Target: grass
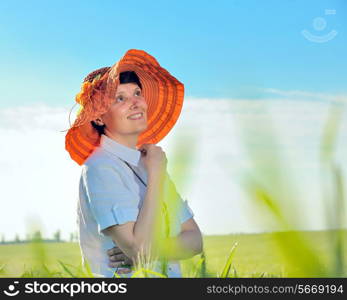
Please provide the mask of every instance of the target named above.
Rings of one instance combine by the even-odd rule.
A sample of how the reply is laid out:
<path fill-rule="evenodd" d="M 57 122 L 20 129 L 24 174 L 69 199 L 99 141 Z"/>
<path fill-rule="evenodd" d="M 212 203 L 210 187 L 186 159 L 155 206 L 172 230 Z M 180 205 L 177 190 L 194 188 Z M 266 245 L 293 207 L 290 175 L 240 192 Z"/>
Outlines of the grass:
<path fill-rule="evenodd" d="M 270 115 L 259 123 L 249 126 L 240 122 L 241 140 L 251 165 L 251 171 L 246 171 L 240 183 L 248 194 L 251 203 L 259 208 L 259 215 L 263 222 L 270 218 L 282 232 L 255 234 L 236 234 L 220 236 L 204 236 L 204 254 L 182 262 L 183 277 L 347 277 L 345 249 L 347 249 L 346 229 L 346 208 L 345 175 L 340 164 L 336 161 L 335 154 L 338 134 L 345 106 L 340 103 L 332 103 L 330 114 L 322 131 L 321 144 L 319 149 L 322 181 L 321 190 L 326 208 L 325 219 L 330 228 L 338 228 L 333 230 L 310 232 L 295 231 L 300 221 L 300 215 L 292 213 L 301 210 L 297 207 L 289 207 L 297 197 L 291 176 L 285 164 Z M 0 277 L 41 277 L 87 277 L 91 271 L 82 272 L 79 248 L 75 243 L 35 243 L 31 244 L 0 245 Z M 183 139 L 176 147 L 175 169 L 173 174 L 189 187 L 189 174 L 192 165 L 191 160 L 195 150 L 194 141 L 190 139 Z M 173 227 L 171 222 L 174 218 L 164 212 L 162 221 L 158 216 L 158 222 L 163 222 L 164 226 L 157 226 L 156 241 L 163 240 L 159 229 L 165 228 L 164 235 L 168 236 Z M 171 185 L 165 195 L 168 199 L 166 212 L 171 212 L 174 216 L 176 193 Z M 263 136 L 261 137 L 264 147 L 253 147 L 254 133 L 253 128 L 261 129 Z M 167 273 L 164 263 L 163 274 Z"/>
<path fill-rule="evenodd" d="M 302 277 L 302 270 L 290 268 L 285 257 L 278 250 L 276 241 L 271 233 L 264 233 L 260 234 L 238 234 L 215 236 L 205 236 L 204 240 L 206 260 L 207 277 Z M 45 277 L 75 277 L 83 275 L 77 271 L 81 266 L 81 260 L 79 247 L 77 243 L 47 243 L 43 245 L 45 249 L 40 251 L 31 244 L 0 245 L 0 277 L 39 277 L 45 274 Z M 327 267 L 333 264 L 334 258 L 330 241 L 331 231 L 312 231 L 310 232 L 301 232 L 302 236 L 313 246 L 323 265 Z M 199 277 L 201 262 L 199 255 L 191 259 L 182 261 L 182 271 L 184 277 Z M 281 236 L 284 240 L 291 233 L 281 232 Z M 38 264 L 44 261 L 45 269 Z M 36 255 L 41 257 L 41 262 Z M 315 275 L 320 278 L 320 273 Z M 346 249 L 347 245 L 343 245 Z M 229 265 L 227 263 L 229 257 Z"/>

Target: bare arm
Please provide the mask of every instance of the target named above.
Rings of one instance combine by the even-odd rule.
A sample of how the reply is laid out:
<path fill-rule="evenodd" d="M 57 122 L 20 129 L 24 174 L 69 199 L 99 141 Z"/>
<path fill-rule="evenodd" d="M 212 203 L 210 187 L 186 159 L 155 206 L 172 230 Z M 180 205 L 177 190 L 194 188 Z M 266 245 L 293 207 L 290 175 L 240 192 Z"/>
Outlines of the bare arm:
<path fill-rule="evenodd" d="M 145 255 L 149 250 L 149 246 L 153 244 L 155 232 L 156 219 L 159 214 L 160 204 L 159 199 L 161 191 L 161 182 L 163 179 L 160 174 L 148 173 L 147 190 L 143 204 L 141 208 L 136 222 L 129 222 L 119 225 L 115 225 L 107 228 L 102 232 L 112 238 L 127 257 L 136 260 L 138 254 L 141 250 Z"/>
<path fill-rule="evenodd" d="M 201 232 L 193 217 L 189 219 L 181 225 L 181 231 L 179 235 L 175 237 L 171 237 L 164 240 L 160 240 L 160 244 L 155 244 L 155 225 L 156 227 L 155 217 L 158 216 L 159 202 L 155 197 L 160 197 L 160 178 L 156 176 L 149 176 L 148 181 L 148 187 L 144 202 L 136 222 L 129 222 L 122 225 L 111 226 L 104 230 L 104 233 L 111 237 L 116 243 L 123 253 L 135 262 L 138 254 L 141 250 L 143 255 L 148 255 L 152 256 L 165 257 L 169 260 L 177 260 L 189 258 L 202 252 L 203 244 Z M 151 244 L 152 248 L 150 249 Z"/>
<path fill-rule="evenodd" d="M 128 222 L 124 224 L 113 225 L 103 230 L 103 233 L 111 237 L 126 256 L 137 262 L 138 253 L 147 257 L 160 257 L 164 256 L 170 259 L 180 259 L 190 257 L 200 252 L 202 248 L 202 240 L 200 231 L 195 221 L 191 218 L 182 225 L 181 232 L 179 236 L 167 239 L 163 241 L 155 237 L 159 234 L 161 229 L 159 225 L 160 209 L 161 204 L 160 200 L 163 196 L 163 190 L 166 180 L 169 180 L 166 170 L 166 159 L 165 154 L 160 147 L 153 145 L 144 146 L 147 150 L 147 154 L 144 160 L 147 166 L 147 190 L 143 204 L 139 212 L 136 222 Z M 175 188 L 172 183 L 170 188 Z M 174 248 L 174 252 L 170 251 Z"/>
<path fill-rule="evenodd" d="M 182 224 L 181 228 L 181 232 L 178 236 L 169 238 L 161 244 L 159 256 L 163 255 L 169 259 L 167 260 L 175 260 L 186 259 L 196 255 L 202 252 L 203 248 L 203 242 L 201 233 L 199 228 L 194 219 L 192 217 Z"/>

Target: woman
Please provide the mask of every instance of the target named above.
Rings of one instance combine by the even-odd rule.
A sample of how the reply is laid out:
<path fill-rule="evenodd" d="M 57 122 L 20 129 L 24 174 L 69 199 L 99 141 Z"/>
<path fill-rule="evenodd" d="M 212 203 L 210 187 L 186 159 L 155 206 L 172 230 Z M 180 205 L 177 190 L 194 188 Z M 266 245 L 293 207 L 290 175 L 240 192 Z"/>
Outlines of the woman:
<path fill-rule="evenodd" d="M 133 262 L 139 262 L 140 258 L 165 258 L 168 262 L 167 277 L 182 277 L 178 260 L 191 257 L 202 251 L 202 239 L 200 231 L 186 202 L 182 201 L 166 171 L 167 160 L 164 151 L 154 144 L 164 138 L 177 121 L 182 106 L 184 90 L 180 82 L 159 65 L 155 58 L 144 51 L 131 49 L 113 67 L 99 69 L 88 75 L 84 81 L 81 92 L 76 96 L 76 101 L 82 106 L 74 124 L 67 133 L 65 146 L 72 159 L 82 166 L 78 206 L 79 236 L 83 262 L 88 261 L 95 276 L 113 277 L 115 271 L 126 273 L 131 270 L 124 268 L 122 272 L 118 268 Z M 154 271 L 161 272 L 159 261 L 154 259 Z M 171 214 L 177 206 L 177 214 Z M 127 276 L 131 276 L 134 272 L 130 272 Z M 166 224 L 162 219 L 169 220 Z M 176 200 L 170 202 L 168 198 Z"/>

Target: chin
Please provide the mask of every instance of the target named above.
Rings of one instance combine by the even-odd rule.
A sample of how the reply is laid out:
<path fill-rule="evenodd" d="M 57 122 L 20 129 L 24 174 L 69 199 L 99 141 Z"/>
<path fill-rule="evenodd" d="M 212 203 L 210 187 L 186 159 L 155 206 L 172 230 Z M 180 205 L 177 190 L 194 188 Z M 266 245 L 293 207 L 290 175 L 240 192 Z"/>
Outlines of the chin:
<path fill-rule="evenodd" d="M 137 128 L 134 128 L 134 133 L 140 134 L 144 132 L 147 128 L 147 124 L 143 126 L 137 126 Z"/>
<path fill-rule="evenodd" d="M 140 126 L 139 127 L 141 131 L 142 132 L 146 130 L 148 126 L 147 122 L 144 123 Z"/>
<path fill-rule="evenodd" d="M 147 120 L 143 120 L 143 122 L 139 122 L 136 124 L 130 124 L 133 126 L 129 126 L 128 129 L 129 130 L 133 132 L 133 133 L 137 133 L 139 134 L 146 130 L 148 127 Z"/>

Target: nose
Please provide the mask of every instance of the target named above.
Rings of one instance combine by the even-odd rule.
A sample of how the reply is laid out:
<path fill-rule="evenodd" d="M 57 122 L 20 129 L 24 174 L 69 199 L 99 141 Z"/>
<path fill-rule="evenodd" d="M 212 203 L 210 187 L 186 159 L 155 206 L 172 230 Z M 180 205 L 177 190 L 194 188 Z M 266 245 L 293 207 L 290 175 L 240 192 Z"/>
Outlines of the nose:
<path fill-rule="evenodd" d="M 134 96 L 132 96 L 130 100 L 131 100 L 130 102 L 131 104 L 132 109 L 135 105 L 136 108 L 139 102 L 139 98 Z"/>

